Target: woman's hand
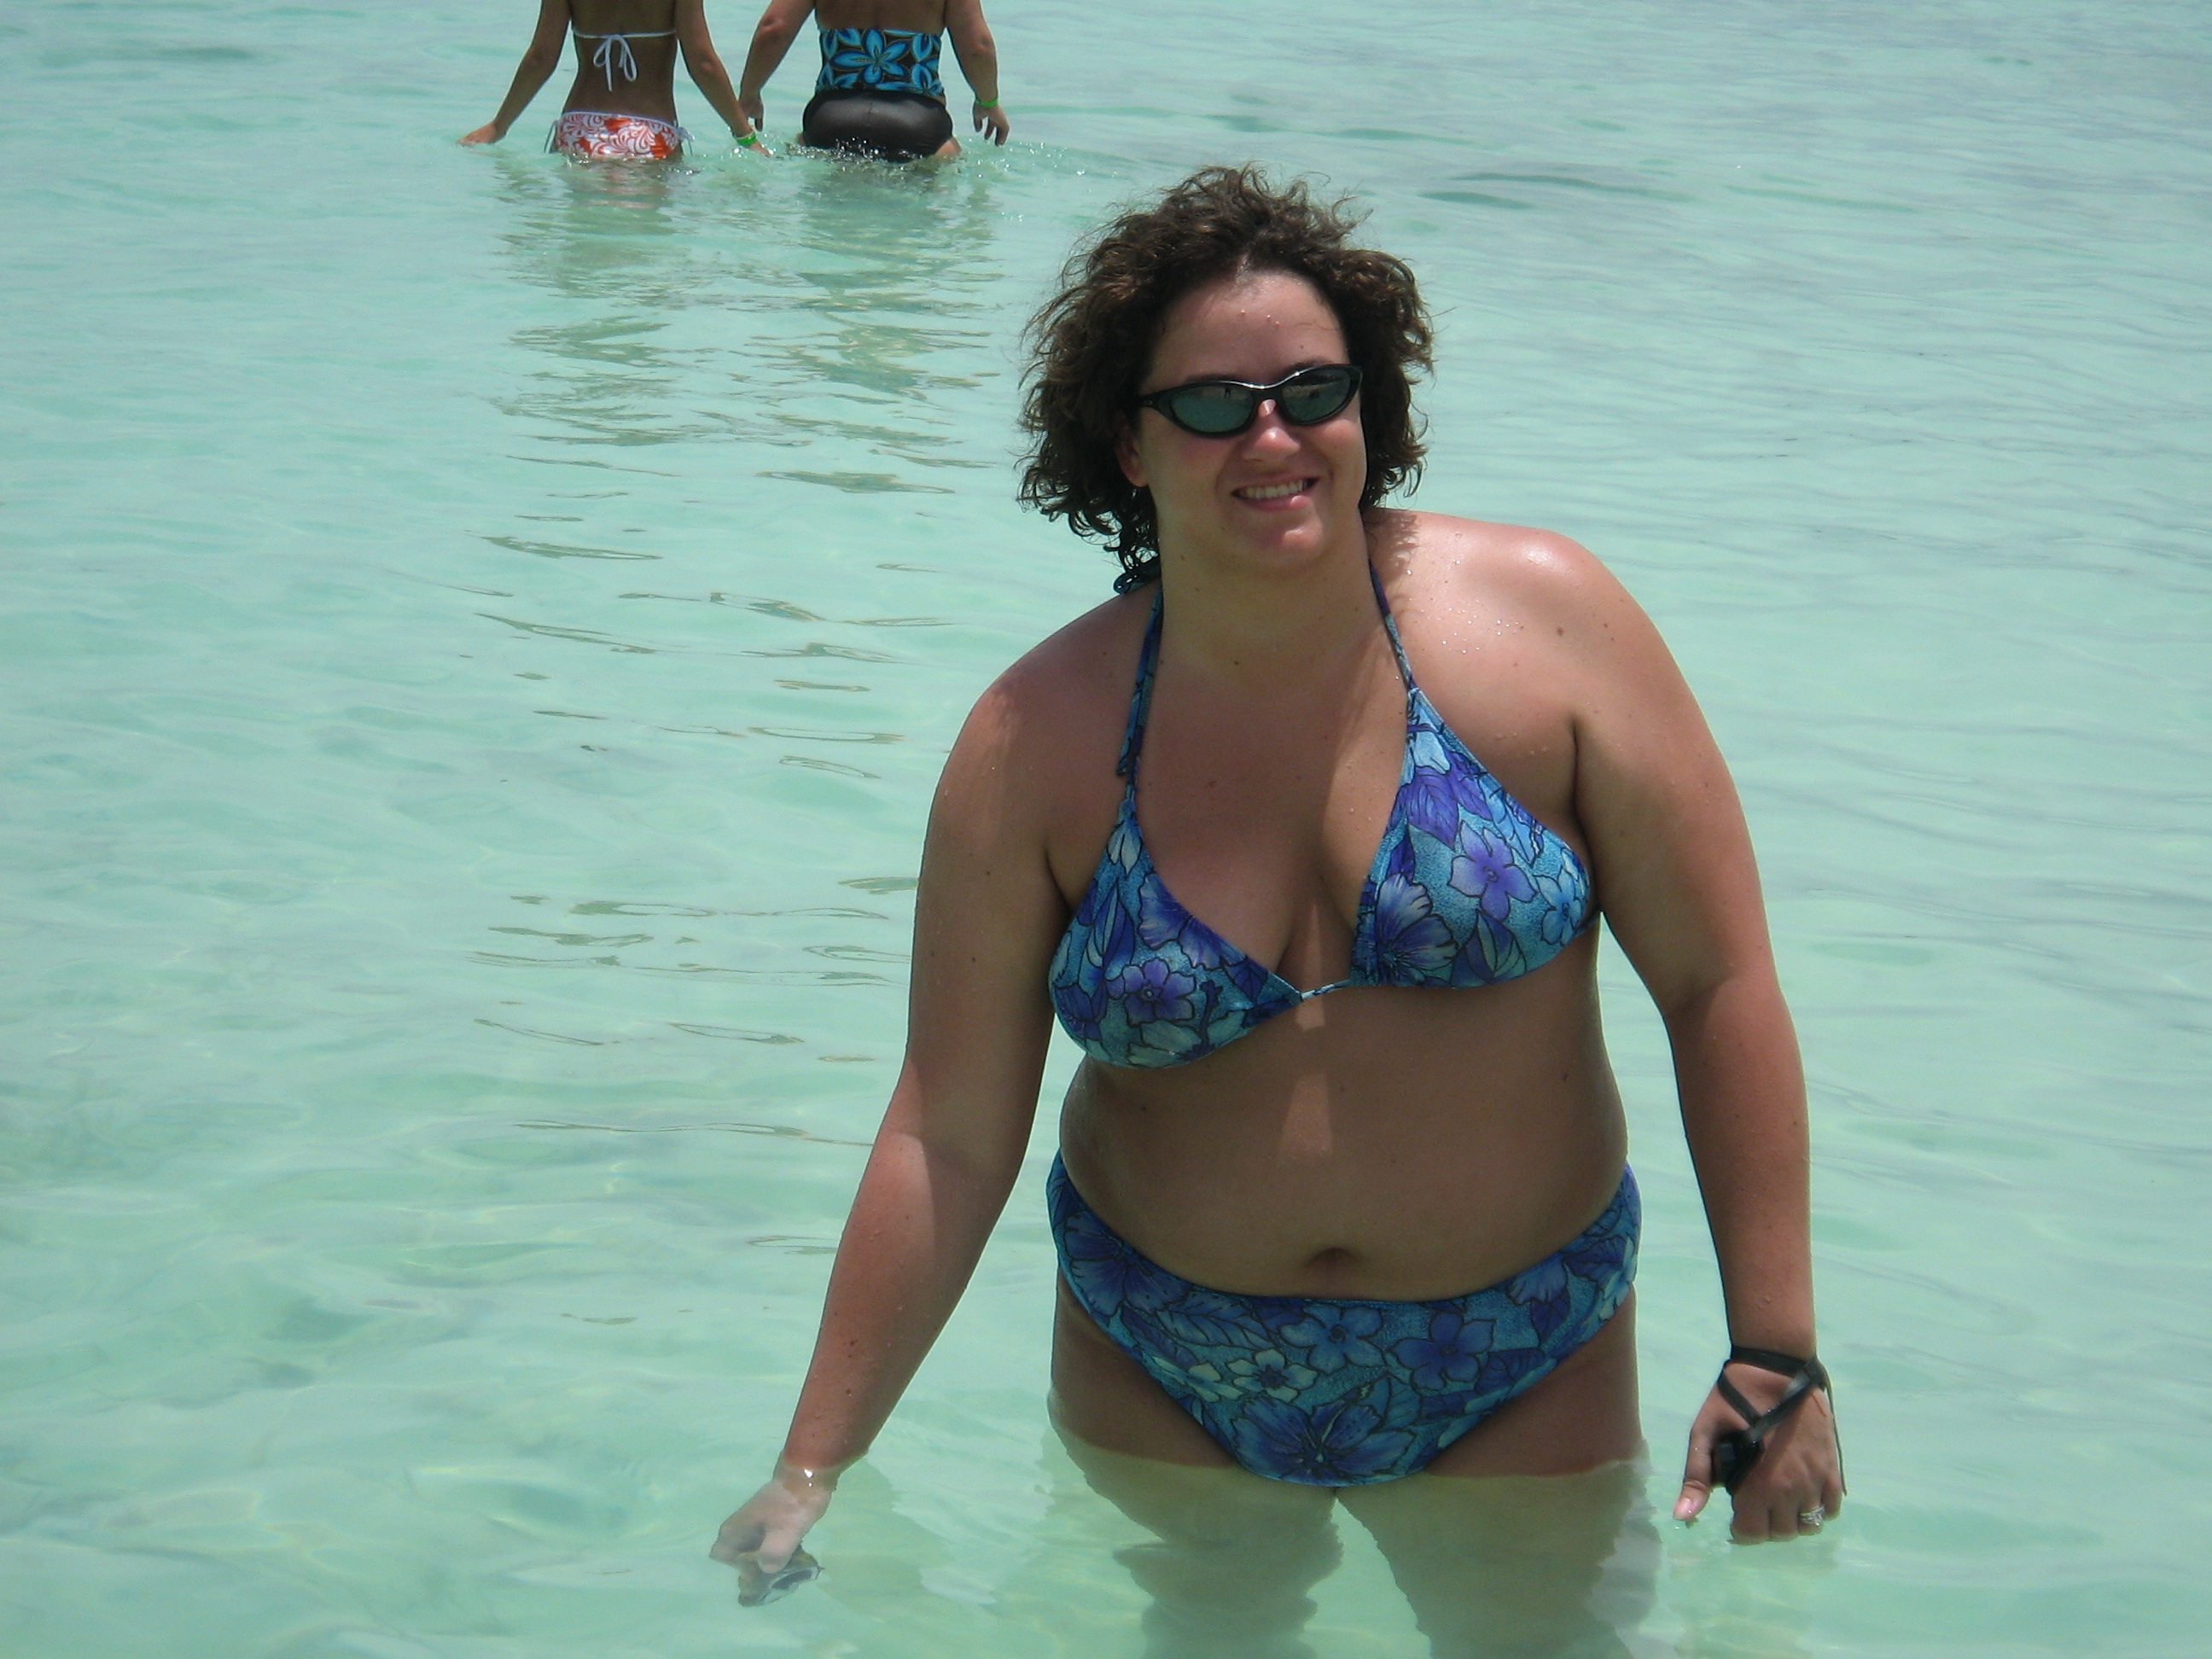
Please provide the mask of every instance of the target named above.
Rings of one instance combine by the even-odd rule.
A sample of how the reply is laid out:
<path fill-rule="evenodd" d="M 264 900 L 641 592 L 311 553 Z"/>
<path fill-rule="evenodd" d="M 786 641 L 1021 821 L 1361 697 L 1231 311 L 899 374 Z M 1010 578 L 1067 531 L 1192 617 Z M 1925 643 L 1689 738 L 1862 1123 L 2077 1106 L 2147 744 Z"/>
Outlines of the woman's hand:
<path fill-rule="evenodd" d="M 735 149 L 737 153 L 771 158 L 775 154 L 760 136 L 757 121 L 750 133 L 732 133 L 736 141 Z"/>
<path fill-rule="evenodd" d="M 504 135 L 495 124 L 487 124 L 461 137 L 459 143 L 464 145 L 471 146 L 495 143 L 500 141 Z"/>
<path fill-rule="evenodd" d="M 758 91 L 749 94 L 739 93 L 738 99 L 738 106 L 757 131 L 764 124 L 764 105 L 762 94 Z"/>
<path fill-rule="evenodd" d="M 1010 132 L 1010 122 L 1001 105 L 994 102 L 988 106 L 977 100 L 973 112 L 975 130 L 979 133 L 988 132 L 992 143 L 1003 147 Z"/>
<path fill-rule="evenodd" d="M 1814 1534 L 1840 1510 L 1844 1495 L 1832 1411 L 1827 1392 L 1816 1389 L 1765 1437 L 1763 1452 L 1732 1498 L 1731 1537 L 1741 1543 L 1784 1540 Z M 1683 1486 L 1673 1514 L 1678 1521 L 1693 1522 L 1706 1506 L 1717 1480 L 1711 1455 L 1717 1437 L 1747 1425 L 1715 1387 L 1692 1424 Z M 1759 1412 L 1771 1409 L 1788 1386 L 1787 1379 L 1758 1368 L 1737 1364 L 1729 1369 L 1729 1379 Z"/>
<path fill-rule="evenodd" d="M 773 1478 L 724 1523 L 710 1553 L 741 1573 L 741 1603 L 756 1607 L 817 1571 L 799 1544 L 826 1509 L 838 1474 L 866 1452 L 959 1298 L 1023 1167 L 1047 1055 L 1052 1012 L 1044 981 L 1069 909 L 1053 873 L 1042 826 L 1059 781 L 1048 775 L 1055 762 L 1077 778 L 1093 757 L 1039 713 L 1061 705 L 1060 681 L 1079 672 L 1087 643 L 1061 655 L 1076 668 L 1036 665 L 1050 644 L 1012 669 L 977 702 L 947 761 L 932 809 L 916 902 L 912 1006 L 905 1058 L 840 1240 L 811 1362 Z M 1103 745 L 1119 725 L 1109 708 L 1093 734 Z"/>
<path fill-rule="evenodd" d="M 723 1522 L 709 1553 L 712 1558 L 737 1568 L 740 1579 L 739 1605 L 752 1607 L 769 1602 L 820 1573 L 819 1564 L 799 1546 L 805 1534 L 828 1508 L 836 1482 L 836 1472 L 804 1469 L 780 1462 L 770 1480 Z"/>

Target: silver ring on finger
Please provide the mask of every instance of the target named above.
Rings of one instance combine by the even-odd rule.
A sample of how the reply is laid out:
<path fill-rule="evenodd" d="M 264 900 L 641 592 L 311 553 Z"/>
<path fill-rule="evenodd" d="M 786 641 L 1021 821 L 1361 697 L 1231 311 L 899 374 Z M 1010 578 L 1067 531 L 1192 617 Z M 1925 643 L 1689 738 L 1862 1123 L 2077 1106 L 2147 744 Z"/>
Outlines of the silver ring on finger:
<path fill-rule="evenodd" d="M 1825 1506 L 1816 1506 L 1799 1512 L 1797 1521 L 1802 1528 L 1817 1531 L 1823 1526 L 1826 1516 Z"/>

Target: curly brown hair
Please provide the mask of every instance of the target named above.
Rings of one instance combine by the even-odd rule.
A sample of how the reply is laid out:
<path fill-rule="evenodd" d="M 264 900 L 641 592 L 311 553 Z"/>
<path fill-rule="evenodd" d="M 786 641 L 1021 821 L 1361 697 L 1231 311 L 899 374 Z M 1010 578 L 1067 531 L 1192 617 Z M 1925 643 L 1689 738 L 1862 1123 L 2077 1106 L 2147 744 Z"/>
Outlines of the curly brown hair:
<path fill-rule="evenodd" d="M 1302 179 L 1279 188 L 1255 167 L 1201 168 L 1150 204 L 1125 212 L 1079 246 L 1062 271 L 1060 289 L 1036 313 L 1027 331 L 1032 351 L 1021 425 L 1033 439 L 1018 492 L 1021 501 L 1109 544 L 1123 565 L 1115 591 L 1124 593 L 1158 575 L 1158 524 L 1150 493 L 1127 483 L 1115 453 L 1168 309 L 1188 292 L 1223 276 L 1256 271 L 1282 271 L 1310 281 L 1330 305 L 1345 334 L 1350 360 L 1362 368 L 1361 416 L 1369 469 L 1359 505 L 1371 508 L 1395 488 L 1417 484 L 1425 449 L 1411 396 L 1413 374 L 1431 368 L 1431 325 L 1410 268 L 1395 257 L 1349 244 L 1361 217 L 1347 198 L 1319 202 Z"/>

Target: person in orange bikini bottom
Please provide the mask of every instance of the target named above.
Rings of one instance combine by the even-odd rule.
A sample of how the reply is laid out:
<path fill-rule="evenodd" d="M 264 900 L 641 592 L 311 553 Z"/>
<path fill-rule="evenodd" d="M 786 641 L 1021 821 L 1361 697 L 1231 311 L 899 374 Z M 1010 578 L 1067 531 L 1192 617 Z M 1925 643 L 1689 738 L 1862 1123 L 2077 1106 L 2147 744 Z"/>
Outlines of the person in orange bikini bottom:
<path fill-rule="evenodd" d="M 679 156 L 692 137 L 674 120 L 673 73 L 679 50 L 696 86 L 729 126 L 740 148 L 766 152 L 753 123 L 740 106 L 707 30 L 701 0 L 542 0 L 538 27 L 506 98 L 493 121 L 464 137 L 465 145 L 497 143 L 559 65 L 565 38 L 573 31 L 577 46 L 577 77 L 549 137 L 547 149 L 578 160 L 671 160 Z"/>
<path fill-rule="evenodd" d="M 647 117 L 590 111 L 569 111 L 559 117 L 549 136 L 547 149 L 577 160 L 639 159 L 667 160 L 678 157 L 691 135 L 678 125 Z"/>

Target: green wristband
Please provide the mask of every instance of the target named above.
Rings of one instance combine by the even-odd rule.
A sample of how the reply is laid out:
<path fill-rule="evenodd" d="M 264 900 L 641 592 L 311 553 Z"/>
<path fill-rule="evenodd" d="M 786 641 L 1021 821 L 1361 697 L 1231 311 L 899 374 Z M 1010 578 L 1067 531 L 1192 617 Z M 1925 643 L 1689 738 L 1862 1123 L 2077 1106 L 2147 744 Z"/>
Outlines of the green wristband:
<path fill-rule="evenodd" d="M 1000 107 L 1000 100 L 985 100 L 977 99 L 975 103 L 979 109 L 994 109 Z"/>
<path fill-rule="evenodd" d="M 760 137 L 757 131 L 738 137 L 737 142 L 740 147 L 753 147 L 759 144 Z"/>

